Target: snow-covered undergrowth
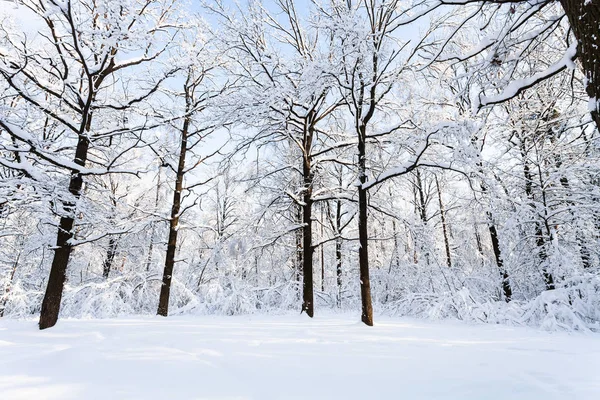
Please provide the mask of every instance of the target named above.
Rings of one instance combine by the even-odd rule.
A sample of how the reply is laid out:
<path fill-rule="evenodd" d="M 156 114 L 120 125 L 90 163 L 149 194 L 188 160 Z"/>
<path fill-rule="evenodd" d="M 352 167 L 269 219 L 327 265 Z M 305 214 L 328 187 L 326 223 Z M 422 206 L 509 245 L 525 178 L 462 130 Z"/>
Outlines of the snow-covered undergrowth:
<path fill-rule="evenodd" d="M 530 300 L 516 299 L 509 303 L 499 300 L 492 300 L 468 288 L 424 294 L 410 293 L 402 295 L 396 300 L 386 301 L 382 298 L 376 298 L 375 307 L 379 314 L 394 316 L 407 316 L 433 320 L 458 320 L 473 323 L 485 323 L 532 327 L 550 331 L 600 331 L 600 277 L 590 276 L 562 283 L 563 287 L 543 292 Z M 209 284 L 200 291 L 193 291 L 179 281 L 173 280 L 173 299 L 169 312 L 174 315 L 220 315 L 279 314 L 296 311 L 300 305 L 297 295 L 297 286 L 290 284 L 267 288 L 256 288 L 238 281 L 231 281 L 226 284 Z M 92 282 L 82 286 L 66 286 L 61 314 L 64 317 L 85 318 L 108 318 L 141 315 L 154 315 L 160 284 L 158 279 L 151 280 L 141 275 L 128 279 L 121 277 L 97 283 Z M 25 290 L 15 284 L 6 305 L 6 316 L 13 318 L 28 318 L 39 313 L 39 307 L 43 293 Z M 317 293 L 317 313 L 359 312 L 360 304 L 357 298 L 347 298 L 340 309 L 335 306 L 335 299 L 324 293 Z"/>
<path fill-rule="evenodd" d="M 530 300 L 513 300 L 512 302 L 479 300 L 466 288 L 453 292 L 445 292 L 425 295 L 411 294 L 400 300 L 383 308 L 394 315 L 400 315 L 422 317 L 429 319 L 438 320 L 449 318 L 472 322 L 477 322 L 535 327 L 550 331 L 600 331 L 600 277 L 568 281 L 564 287 L 542 292 L 540 295 Z"/>
<path fill-rule="evenodd" d="M 38 331 L 34 321 L 0 320 L 0 397 L 4 400 L 39 399 L 141 399 L 265 400 L 274 399 L 426 399 L 489 400 L 509 398 L 513 400 L 558 399 L 594 400 L 600 398 L 598 375 L 600 368 L 600 336 L 593 334 L 548 333 L 526 328 L 432 322 L 405 318 L 379 317 L 373 328 L 358 323 L 357 315 L 344 314 L 336 316 L 317 316 L 313 321 L 304 316 L 218 316 L 143 317 L 124 319 L 83 320 L 63 319 L 51 330 Z"/>

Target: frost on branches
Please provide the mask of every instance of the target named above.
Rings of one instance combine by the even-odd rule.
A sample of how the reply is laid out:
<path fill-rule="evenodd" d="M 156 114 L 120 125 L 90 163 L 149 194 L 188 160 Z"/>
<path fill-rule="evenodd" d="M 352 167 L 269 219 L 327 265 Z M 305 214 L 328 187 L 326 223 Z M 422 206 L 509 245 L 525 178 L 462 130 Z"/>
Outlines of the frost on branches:
<path fill-rule="evenodd" d="M 590 21 L 599 15 L 597 1 L 422 1 L 413 3 L 396 0 L 308 2 L 295 0 L 250 1 L 245 5 L 228 1 L 208 1 L 199 6 L 173 0 L 87 1 L 19 0 L 0 9 L 0 315 L 6 318 L 40 317 L 40 329 L 52 327 L 60 316 L 93 317 L 139 314 L 225 314 L 303 312 L 311 317 L 325 309 L 355 311 L 368 326 L 382 313 L 533 326 L 551 330 L 598 330 L 600 326 L 600 143 L 598 137 L 598 35 L 589 35 Z"/>

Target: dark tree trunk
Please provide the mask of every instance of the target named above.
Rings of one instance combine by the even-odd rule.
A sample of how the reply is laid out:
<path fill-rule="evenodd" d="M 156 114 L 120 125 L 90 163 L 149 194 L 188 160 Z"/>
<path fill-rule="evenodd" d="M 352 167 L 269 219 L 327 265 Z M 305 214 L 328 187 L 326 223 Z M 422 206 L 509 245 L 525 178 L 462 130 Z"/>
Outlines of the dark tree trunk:
<path fill-rule="evenodd" d="M 508 304 L 512 299 L 512 291 L 509 280 L 509 276 L 506 270 L 503 266 L 503 259 L 501 253 L 499 241 L 497 231 L 495 226 L 492 221 L 492 215 L 489 211 L 487 214 L 489 222 L 489 226 L 488 226 L 494 254 L 497 266 L 500 271 L 501 276 L 502 280 L 502 287 L 505 300 Z"/>
<path fill-rule="evenodd" d="M 423 254 L 427 265 L 430 265 L 430 258 L 429 249 L 425 247 L 424 243 L 425 235 L 425 231 L 427 224 L 427 201 L 424 190 L 424 183 L 419 169 L 416 169 L 415 174 L 416 181 L 414 186 L 415 204 L 415 209 L 422 223 L 421 235 L 415 236 L 415 255 L 416 253 L 416 249 L 419 247 L 421 254 Z M 421 244 L 417 246 L 417 242 L 420 238 Z"/>
<path fill-rule="evenodd" d="M 388 272 L 391 273 L 392 269 L 392 265 L 396 267 L 397 268 L 399 268 L 401 259 L 400 258 L 400 245 L 398 237 L 398 232 L 396 220 L 392 220 L 392 224 L 394 241 L 394 261 L 390 263 L 390 267 Z"/>
<path fill-rule="evenodd" d="M 295 236 L 296 242 L 296 262 L 294 274 L 299 288 L 302 280 L 303 258 L 303 229 L 298 229 Z M 302 225 L 302 206 L 298 205 L 297 208 L 297 220 L 298 224 Z M 298 298 L 300 298 L 300 295 L 298 291 Z"/>
<path fill-rule="evenodd" d="M 435 178 L 436 186 L 438 193 L 438 199 L 440 211 L 440 215 L 442 224 L 444 243 L 445 245 L 446 259 L 446 263 L 448 267 L 452 267 L 451 254 L 447 227 L 446 216 L 444 206 L 442 201 L 441 192 L 437 176 Z"/>
<path fill-rule="evenodd" d="M 416 179 L 416 187 L 418 195 L 418 210 L 419 216 L 423 224 L 427 224 L 427 210 L 425 196 L 423 188 L 423 181 L 419 169 L 416 169 L 415 173 Z"/>
<path fill-rule="evenodd" d="M 477 249 L 480 255 L 482 256 L 484 255 L 482 243 L 478 228 L 476 224 L 473 226 L 474 230 L 475 237 Z"/>
<path fill-rule="evenodd" d="M 118 242 L 116 238 L 111 236 L 109 240 L 108 246 L 107 255 L 103 263 L 103 276 L 106 280 L 108 278 L 116 255 L 117 247 Z"/>
<path fill-rule="evenodd" d="M 321 290 L 324 294 L 325 290 L 325 269 L 324 250 L 324 246 L 325 245 L 321 244 L 320 248 L 320 252 L 321 274 Z M 323 228 L 324 223 L 323 208 L 321 208 L 321 221 L 320 236 L 322 241 L 324 235 L 322 234 L 324 233 Z"/>
<path fill-rule="evenodd" d="M 341 217 L 341 201 L 337 199 L 336 204 L 336 218 L 335 222 L 336 234 L 337 236 L 335 242 L 336 271 L 337 281 L 337 287 L 338 291 L 337 296 L 337 306 L 341 309 L 342 299 L 342 243 L 341 232 L 342 228 Z"/>
<path fill-rule="evenodd" d="M 311 242 L 312 236 L 312 202 L 311 198 L 312 194 L 312 189 L 311 188 L 305 188 L 305 193 L 303 196 L 303 257 L 302 262 L 303 270 L 303 296 L 302 311 L 306 312 L 308 316 L 313 317 L 314 313 L 313 275 L 313 257 L 314 249 Z"/>
<path fill-rule="evenodd" d="M 69 193 L 73 196 L 73 201 L 68 201 L 63 204 L 64 215 L 60 218 L 55 250 L 45 294 L 43 299 L 40 316 L 39 325 L 40 329 L 50 328 L 56 324 L 58 318 L 65 280 L 67 268 L 72 248 L 70 241 L 74 236 L 73 231 L 76 202 L 80 197 L 83 184 L 83 179 L 81 174 L 76 172 L 72 172 L 69 184 Z M 89 145 L 89 139 L 83 134 L 79 135 L 75 154 L 74 163 L 83 167 L 86 163 Z M 91 123 L 91 114 L 83 124 L 88 131 Z"/>
<path fill-rule="evenodd" d="M 360 280 L 362 311 L 361 318 L 362 322 L 369 326 L 373 326 L 373 315 L 369 271 L 368 248 L 368 204 L 367 191 L 362 185 L 367 181 L 366 168 L 366 126 L 362 125 L 359 130 L 358 152 L 359 178 L 361 185 L 358 186 L 358 200 L 359 212 L 358 219 L 359 241 L 359 258 Z"/>
<path fill-rule="evenodd" d="M 512 300 L 512 288 L 509 279 L 509 275 L 503 264 L 503 258 L 501 252 L 498 234 L 491 211 L 486 211 L 486 215 L 488 222 L 488 229 L 489 233 L 495 260 L 502 279 L 502 291 L 504 295 L 504 298 L 507 303 Z M 486 184 L 482 181 L 480 185 L 481 190 L 484 194 L 488 192 Z M 481 246 L 479 239 L 478 240 L 478 247 Z"/>
<path fill-rule="evenodd" d="M 303 274 L 303 293 L 302 312 L 306 312 L 307 315 L 312 318 L 314 314 L 314 301 L 313 260 L 314 248 L 312 244 L 312 206 L 313 204 L 312 197 L 314 173 L 312 170 L 310 151 L 312 144 L 313 127 L 308 127 L 304 133 L 304 138 L 303 143 L 304 147 L 303 162 L 303 193 L 302 200 L 303 244 L 302 268 Z"/>
<path fill-rule="evenodd" d="M 592 108 L 591 113 L 593 120 L 600 131 L 600 33 L 599 25 L 600 17 L 600 0 L 559 0 L 564 9 L 577 42 L 577 54 L 586 78 L 586 89 L 591 101 L 596 101 Z"/>
<path fill-rule="evenodd" d="M 181 206 L 181 193 L 183 189 L 183 180 L 185 172 L 185 161 L 187 149 L 187 139 L 190 121 L 189 117 L 184 120 L 183 127 L 181 133 L 181 144 L 178 165 L 176 173 L 176 177 L 175 188 L 173 192 L 173 201 L 169 224 L 169 236 L 161 289 L 157 314 L 166 317 L 168 313 L 169 302 L 172 277 L 175 261 L 175 256 L 177 244 L 178 230 Z"/>

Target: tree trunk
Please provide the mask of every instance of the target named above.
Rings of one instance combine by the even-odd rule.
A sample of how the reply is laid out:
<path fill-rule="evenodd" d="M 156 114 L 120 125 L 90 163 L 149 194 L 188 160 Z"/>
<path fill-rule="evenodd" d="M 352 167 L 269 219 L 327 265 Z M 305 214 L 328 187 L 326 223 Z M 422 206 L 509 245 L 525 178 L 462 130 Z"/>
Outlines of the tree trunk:
<path fill-rule="evenodd" d="M 60 218 L 59 226 L 54 254 L 49 277 L 41 309 L 39 324 L 40 329 L 50 328 L 56 324 L 59 315 L 60 307 L 66 276 L 67 267 L 72 249 L 70 241 L 74 236 L 73 231 L 76 202 L 80 197 L 83 184 L 83 180 L 82 175 L 76 172 L 72 172 L 69 184 L 69 193 L 73 196 L 73 201 L 64 202 L 63 207 L 65 215 Z M 79 134 L 75 155 L 74 163 L 83 167 L 87 159 L 87 155 L 89 146 L 89 139 L 83 134 Z M 90 115 L 86 123 L 83 124 L 88 130 L 91 123 L 91 117 Z"/>
<path fill-rule="evenodd" d="M 149 272 L 152 261 L 152 255 L 153 251 L 156 232 L 156 222 L 152 222 L 151 230 L 149 247 L 148 248 L 148 252 L 146 260 L 146 271 Z M 156 189 L 155 202 L 154 213 L 157 214 L 158 212 L 158 207 L 160 192 L 161 183 L 160 174 L 160 165 L 157 178 L 157 185 Z"/>
<path fill-rule="evenodd" d="M 314 313 L 313 264 L 313 258 L 314 248 L 312 244 L 312 196 L 313 174 L 311 168 L 311 160 L 309 156 L 305 154 L 303 164 L 303 177 L 304 181 L 302 213 L 303 229 L 303 255 L 302 259 L 303 273 L 303 295 L 302 312 L 306 312 L 309 317 L 313 317 Z"/>
<path fill-rule="evenodd" d="M 296 246 L 296 262 L 294 266 L 294 274 L 297 285 L 297 296 L 299 300 L 301 298 L 300 287 L 301 289 L 303 262 L 303 229 L 297 229 L 295 234 Z M 302 225 L 302 206 L 298 204 L 297 209 L 297 214 L 296 216 L 298 224 Z"/>
<path fill-rule="evenodd" d="M 337 199 L 336 204 L 336 234 L 337 236 L 335 242 L 336 271 L 337 281 L 337 287 L 338 291 L 337 296 L 337 304 L 338 308 L 341 308 L 342 302 L 342 248 L 341 228 L 341 201 Z"/>
<path fill-rule="evenodd" d="M 116 255 L 117 246 L 118 242 L 115 237 L 111 236 L 109 240 L 107 255 L 104 261 L 103 266 L 103 276 L 106 280 L 108 278 Z"/>
<path fill-rule="evenodd" d="M 400 254 L 400 245 L 398 237 L 398 232 L 396 220 L 392 220 L 392 224 L 394 243 L 394 251 L 393 255 L 395 261 L 390 263 L 390 267 L 388 273 L 392 274 L 391 273 L 392 269 L 392 265 L 399 269 L 401 261 Z"/>
<path fill-rule="evenodd" d="M 501 253 L 497 231 L 495 226 L 492 221 L 492 214 L 489 212 L 487 212 L 488 220 L 490 221 L 488 227 L 493 250 L 496 262 L 502 278 L 502 287 L 505 300 L 508 304 L 512 299 L 512 289 L 509 282 L 509 276 L 506 270 L 503 266 L 503 259 Z"/>
<path fill-rule="evenodd" d="M 542 225 L 538 219 L 535 219 L 534 228 L 536 240 L 536 244 L 538 251 L 538 257 L 542 266 L 542 273 L 547 290 L 551 290 L 554 289 L 554 279 L 551 273 L 548 272 L 546 266 L 544 265 L 547 259 L 546 247 L 546 241 L 542 229 Z M 528 158 L 527 145 L 524 137 L 519 137 L 520 145 L 520 150 L 522 158 L 523 168 L 523 174 L 525 181 L 525 192 L 529 202 L 529 204 L 535 214 L 537 214 L 537 212 L 534 200 L 533 187 L 533 176 L 527 160 Z M 542 185 L 540 181 L 540 188 Z"/>
<path fill-rule="evenodd" d="M 183 180 L 185 172 L 185 161 L 187 149 L 187 138 L 190 121 L 189 117 L 184 120 L 183 128 L 181 132 L 181 143 L 176 179 L 175 188 L 173 194 L 173 201 L 169 224 L 169 234 L 165 264 L 157 314 L 166 317 L 168 313 L 169 302 L 172 277 L 175 261 L 175 256 L 177 245 L 178 228 L 181 208 L 181 193 L 183 189 Z"/>
<path fill-rule="evenodd" d="M 486 216 L 488 220 L 488 229 L 489 233 L 495 260 L 502 279 L 502 289 L 505 301 L 508 303 L 512 300 L 512 289 L 510 284 L 508 272 L 506 270 L 503 265 L 503 260 L 501 252 L 497 230 L 494 221 L 492 211 L 486 211 Z M 487 193 L 487 185 L 482 181 L 480 187 L 483 194 Z"/>
<path fill-rule="evenodd" d="M 473 227 L 474 231 L 476 243 L 476 246 L 478 251 L 481 256 L 484 256 L 483 248 L 480 235 L 478 231 L 477 223 L 476 225 L 475 223 Z"/>
<path fill-rule="evenodd" d="M 360 281 L 362 310 L 361 321 L 369 326 L 373 326 L 373 313 L 371 295 L 369 272 L 368 247 L 368 206 L 367 191 L 362 185 L 367 181 L 366 170 L 366 126 L 362 125 L 359 130 L 358 153 L 359 173 L 358 200 L 359 212 L 358 219 L 359 241 L 359 259 Z"/>
<path fill-rule="evenodd" d="M 438 197 L 440 212 L 441 219 L 443 231 L 443 235 L 445 247 L 446 257 L 446 263 L 448 267 L 452 267 L 450 247 L 447 228 L 446 217 L 444 206 L 442 201 L 441 192 L 437 176 L 435 176 L 436 187 L 438 192 Z"/>
<path fill-rule="evenodd" d="M 321 290 L 324 294 L 325 290 L 325 269 L 324 250 L 324 246 L 325 245 L 321 244 L 320 248 L 320 252 L 321 274 Z M 324 221 L 323 208 L 321 208 L 321 220 L 320 237 L 323 241 L 324 233 L 323 229 Z"/>
<path fill-rule="evenodd" d="M 6 305 L 8 301 L 9 295 L 12 288 L 12 285 L 23 249 L 23 239 L 21 239 L 20 248 L 12 267 L 11 272 L 8 283 L 4 291 L 4 293 L 1 299 L 0 308 L 0 319 L 4 316 Z"/>
<path fill-rule="evenodd" d="M 590 108 L 592 117 L 598 130 L 600 130 L 600 36 L 599 32 L 600 10 L 600 0 L 559 0 L 567 16 L 570 26 L 577 41 L 577 54 L 586 78 L 586 90 L 592 104 Z"/>
<path fill-rule="evenodd" d="M 512 299 L 512 288 L 509 279 L 509 275 L 503 264 L 503 260 L 501 252 L 497 230 L 494 221 L 493 215 L 490 210 L 486 210 L 486 215 L 488 222 L 488 231 L 490 235 L 490 239 L 492 244 L 492 249 L 494 254 L 494 258 L 502 280 L 502 290 L 505 302 L 509 303 Z M 478 249 L 482 255 L 483 254 L 483 250 L 477 229 L 475 226 L 475 231 Z M 481 191 L 485 196 L 489 190 L 484 180 L 480 180 L 480 187 Z M 483 177 L 483 168 L 480 160 L 477 164 L 479 170 L 479 174 Z M 472 139 L 472 143 L 475 147 L 477 141 L 476 137 Z"/>
<path fill-rule="evenodd" d="M 416 179 L 416 187 L 418 195 L 419 195 L 418 200 L 419 201 L 418 210 L 419 216 L 423 224 L 427 224 L 426 204 L 425 195 L 423 189 L 423 183 L 419 169 L 416 169 L 415 173 Z"/>
<path fill-rule="evenodd" d="M 415 255 L 417 247 L 419 248 L 421 254 L 423 254 L 427 265 L 430 265 L 430 257 L 429 250 L 424 244 L 427 226 L 427 202 L 423 186 L 423 180 L 419 169 L 416 169 L 415 173 L 416 183 L 414 186 L 415 206 L 415 210 L 422 223 L 422 228 L 419 235 L 415 235 Z M 419 238 L 421 243 L 417 246 L 417 242 Z"/>
<path fill-rule="evenodd" d="M 574 209 L 576 205 L 571 196 L 571 190 L 568 178 L 563 175 L 560 179 L 561 186 L 567 191 L 567 203 L 571 208 L 570 213 L 575 223 L 576 228 L 575 231 L 575 240 L 578 245 L 581 259 L 584 269 L 587 269 L 591 267 L 591 254 L 589 249 L 586 244 L 586 241 L 580 228 L 577 223 L 579 218 L 575 215 Z M 559 171 L 563 163 L 561 152 L 557 152 L 554 157 L 556 170 Z M 548 134 L 550 138 L 550 141 L 554 146 L 557 138 L 552 129 L 548 129 Z"/>

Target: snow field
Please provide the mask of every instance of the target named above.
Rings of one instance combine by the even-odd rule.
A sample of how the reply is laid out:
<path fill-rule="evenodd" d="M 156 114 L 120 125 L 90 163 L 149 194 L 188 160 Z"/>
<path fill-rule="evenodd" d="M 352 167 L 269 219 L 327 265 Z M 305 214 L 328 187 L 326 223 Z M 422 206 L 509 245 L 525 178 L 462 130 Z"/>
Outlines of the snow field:
<path fill-rule="evenodd" d="M 600 400 L 600 334 L 547 333 L 531 329 L 484 325 L 470 325 L 446 322 L 436 323 L 419 320 L 377 317 L 375 327 L 369 328 L 359 323 L 351 315 L 321 316 L 311 320 L 304 316 L 282 316 L 190 317 L 143 317 L 97 320 L 60 320 L 55 328 L 39 332 L 34 321 L 0 320 L 0 400 L 47 399 L 195 399 L 199 400 L 338 399 L 387 399 L 526 400 L 545 399 Z"/>

